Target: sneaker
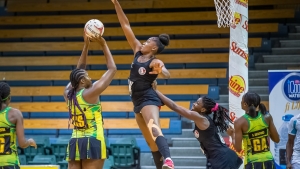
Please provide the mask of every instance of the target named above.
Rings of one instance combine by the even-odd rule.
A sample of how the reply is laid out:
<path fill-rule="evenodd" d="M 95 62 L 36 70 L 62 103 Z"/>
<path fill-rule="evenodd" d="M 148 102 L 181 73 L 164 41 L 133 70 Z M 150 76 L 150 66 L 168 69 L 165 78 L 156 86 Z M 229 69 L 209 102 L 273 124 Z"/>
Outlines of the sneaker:
<path fill-rule="evenodd" d="M 169 158 L 168 157 L 165 161 L 163 167 L 162 165 L 162 169 L 174 169 L 174 165 L 172 160 Z"/>

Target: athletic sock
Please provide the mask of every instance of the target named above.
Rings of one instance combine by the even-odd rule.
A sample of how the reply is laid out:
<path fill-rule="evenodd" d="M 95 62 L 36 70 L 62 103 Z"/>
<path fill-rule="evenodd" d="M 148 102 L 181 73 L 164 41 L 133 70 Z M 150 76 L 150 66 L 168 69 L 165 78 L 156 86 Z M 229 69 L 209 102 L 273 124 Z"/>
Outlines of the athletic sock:
<path fill-rule="evenodd" d="M 166 139 L 162 136 L 158 136 L 155 141 L 159 150 L 159 151 L 164 158 L 164 159 L 169 158 L 171 157 L 169 147 Z"/>
<path fill-rule="evenodd" d="M 153 157 L 155 165 L 157 169 L 161 169 L 163 165 L 163 157 L 159 151 L 155 151 L 157 152 L 152 152 Z"/>

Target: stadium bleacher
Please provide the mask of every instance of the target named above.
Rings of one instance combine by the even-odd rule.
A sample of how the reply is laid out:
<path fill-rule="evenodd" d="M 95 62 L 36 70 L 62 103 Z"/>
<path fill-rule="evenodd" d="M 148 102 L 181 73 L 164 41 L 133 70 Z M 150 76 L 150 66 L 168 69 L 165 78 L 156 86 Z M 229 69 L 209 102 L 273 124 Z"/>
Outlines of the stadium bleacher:
<path fill-rule="evenodd" d="M 0 14 L 0 78 L 10 84 L 12 92 L 12 106 L 18 108 L 23 112 L 26 135 L 41 139 L 38 151 L 27 150 L 19 157 L 23 159 L 22 164 L 34 164 L 34 156 L 44 154 L 43 147 L 51 147 L 56 160 L 49 156 L 49 163 L 58 163 L 63 169 L 67 166 L 63 160 L 65 145 L 72 131 L 68 126 L 68 111 L 62 95 L 64 87 L 68 84 L 69 73 L 75 67 L 83 46 L 83 26 L 89 19 L 96 18 L 102 21 L 105 26 L 104 36 L 108 43 L 118 67 L 118 71 L 110 86 L 103 93 L 100 97 L 102 103 L 105 133 L 109 145 L 124 137 L 135 136 L 139 147 L 144 154 L 141 160 L 142 169 L 153 169 L 153 162 L 149 161 L 150 155 L 150 150 L 135 122 L 132 103 L 128 94 L 127 80 L 133 56 L 132 52 L 125 38 L 110 0 L 73 0 L 61 2 L 61 0 L 27 0 L 25 4 L 20 0 L 0 1 L 0 5 L 4 6 Z M 162 60 L 171 73 L 171 79 L 158 78 L 158 89 L 184 107 L 189 108 L 191 103 L 201 96 L 207 95 L 217 100 L 222 105 L 228 108 L 228 76 L 229 28 L 218 28 L 216 24 L 217 17 L 215 12 L 213 0 L 148 0 L 144 1 L 136 0 L 129 1 L 120 0 L 135 33 L 138 39 L 142 41 L 151 36 L 156 36 L 161 33 L 168 33 L 171 38 L 170 45 L 158 58 Z M 299 16 L 294 9 L 280 9 L 276 7 L 285 4 L 297 4 L 299 0 L 250 0 L 249 5 L 249 69 L 254 69 L 258 59 L 257 55 L 271 53 L 274 46 L 274 38 L 288 37 L 289 27 L 286 23 Z M 182 167 L 189 163 L 189 167 L 205 165 L 204 155 L 199 151 L 188 149 L 178 151 L 176 146 L 182 145 L 195 147 L 200 145 L 188 140 L 193 136 L 188 123 L 176 113 L 163 106 L 161 112 L 161 125 L 171 147 L 174 162 Z M 95 43 L 90 44 L 87 70 L 93 80 L 99 79 L 106 69 L 105 61 L 100 47 Z M 191 157 L 188 162 L 178 158 L 181 154 L 189 151 Z M 265 88 L 250 87 L 250 89 L 265 92 Z M 268 108 L 268 100 L 263 96 L 264 102 Z M 249 77 L 254 77 L 253 73 L 249 72 Z M 300 68 L 292 65 L 291 69 Z M 184 140 L 185 136 L 190 138 Z"/>

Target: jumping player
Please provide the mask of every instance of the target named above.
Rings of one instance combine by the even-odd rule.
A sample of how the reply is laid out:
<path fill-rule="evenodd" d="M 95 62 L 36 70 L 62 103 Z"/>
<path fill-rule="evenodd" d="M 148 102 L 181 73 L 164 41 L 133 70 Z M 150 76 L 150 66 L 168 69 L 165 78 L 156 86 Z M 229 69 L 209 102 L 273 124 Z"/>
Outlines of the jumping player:
<path fill-rule="evenodd" d="M 243 110 L 245 110 L 245 114 L 234 122 L 234 130 L 231 126 L 227 132 L 232 138 L 232 143 L 237 152 L 240 152 L 242 148 L 242 141 L 243 141 L 245 153 L 245 169 L 275 169 L 275 166 L 272 154 L 271 155 L 268 139 L 269 135 L 274 142 L 279 143 L 279 136 L 277 131 L 274 125 L 272 117 L 268 112 L 267 114 L 266 108 L 262 102 L 261 104 L 261 99 L 259 95 L 251 92 L 247 92 L 242 99 L 241 105 Z"/>
<path fill-rule="evenodd" d="M 152 84 L 161 72 L 165 78 L 169 78 L 170 76 L 162 61 L 158 60 L 155 56 L 163 51 L 165 47 L 169 45 L 169 36 L 166 34 L 162 34 L 157 37 L 152 37 L 142 44 L 137 40 L 130 26 L 130 24 L 119 3 L 117 0 L 112 0 L 115 6 L 115 9 L 120 23 L 128 42 L 130 45 L 134 53 L 134 60 L 131 66 L 129 81 L 129 89 L 131 93 L 131 98 L 134 105 L 134 109 L 136 120 L 152 152 L 154 161 L 158 169 L 160 169 L 163 165 L 163 169 L 173 169 L 174 165 L 170 155 L 170 151 L 167 142 L 162 133 L 159 121 L 159 109 L 163 104 L 152 87 Z M 164 159 L 164 165 L 162 160 L 162 156 Z"/>
<path fill-rule="evenodd" d="M 81 56 L 78 62 L 77 68 L 72 71 L 70 75 L 70 82 L 66 87 L 64 94 L 65 99 L 68 105 L 70 116 L 70 120 L 74 127 L 71 139 L 70 139 L 67 150 L 66 159 L 68 162 L 69 169 L 97 169 L 103 167 L 104 161 L 107 157 L 106 149 L 103 126 L 103 121 L 101 109 L 101 104 L 99 98 L 100 94 L 109 86 L 117 70 L 115 63 L 108 47 L 103 37 L 93 38 L 92 39 L 100 44 L 103 50 L 107 65 L 108 70 L 104 73 L 100 79 L 93 83 L 92 82 L 85 69 L 86 65 L 86 60 L 88 48 L 90 41 L 85 35 L 85 45 Z"/>
<path fill-rule="evenodd" d="M 28 146 L 32 146 L 36 148 L 38 147 L 33 139 L 26 140 L 24 134 L 23 118 L 22 114 L 20 110 L 9 107 L 11 99 L 10 92 L 10 86 L 4 82 L 0 82 L 0 169 L 20 169 L 19 159 L 17 151 L 16 139 L 18 138 L 18 143 L 19 147 L 23 148 L 27 148 Z"/>

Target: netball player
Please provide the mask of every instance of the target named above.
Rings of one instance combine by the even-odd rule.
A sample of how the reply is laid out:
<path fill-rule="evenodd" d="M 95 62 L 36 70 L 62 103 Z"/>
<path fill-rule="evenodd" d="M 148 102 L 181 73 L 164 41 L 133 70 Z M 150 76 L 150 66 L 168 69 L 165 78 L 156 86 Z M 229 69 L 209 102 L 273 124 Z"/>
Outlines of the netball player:
<path fill-rule="evenodd" d="M 154 161 L 157 168 L 169 169 L 173 169 L 174 165 L 170 155 L 170 151 L 167 142 L 162 133 L 159 121 L 159 109 L 163 104 L 153 89 L 151 85 L 157 77 L 159 73 L 163 74 L 165 78 L 169 78 L 170 74 L 164 66 L 163 62 L 157 59 L 155 55 L 160 54 L 169 43 L 169 36 L 166 34 L 162 34 L 157 37 L 152 37 L 142 44 L 137 40 L 130 26 L 130 24 L 119 3 L 117 0 L 112 0 L 115 6 L 115 9 L 120 23 L 128 42 L 130 45 L 134 53 L 134 60 L 131 66 L 129 81 L 129 87 L 132 101 L 134 105 L 134 109 L 136 120 L 152 152 Z M 163 165 L 162 156 L 165 160 Z"/>
<path fill-rule="evenodd" d="M 286 145 L 286 161 L 287 163 L 286 168 L 289 169 L 296 169 L 300 168 L 300 114 L 298 114 L 291 119 L 288 125 L 288 141 Z"/>
<path fill-rule="evenodd" d="M 244 145 L 244 149 L 246 153 L 244 162 L 245 164 L 245 169 L 271 169 L 276 168 L 274 162 L 272 154 L 271 155 L 268 139 L 269 135 L 274 142 L 279 143 L 279 136 L 273 122 L 272 116 L 266 111 L 266 107 L 261 103 L 261 99 L 259 95 L 251 92 L 247 92 L 242 99 L 241 105 L 243 110 L 245 110 L 245 114 L 234 122 L 234 129 L 232 128 L 228 129 L 227 133 L 232 137 L 232 142 L 235 148 L 239 153 L 242 149 L 242 140 Z M 258 109 L 260 111 L 255 111 Z"/>
<path fill-rule="evenodd" d="M 157 90 L 156 91 L 159 97 L 163 102 L 168 107 L 182 116 L 194 121 L 195 125 L 194 134 L 196 138 L 200 143 L 200 146 L 207 158 L 207 169 L 238 169 L 242 163 L 242 159 L 237 156 L 237 154 L 226 145 L 222 137 L 219 133 L 227 130 L 228 126 L 228 122 L 233 123 L 228 115 L 228 110 L 221 106 L 213 100 L 205 96 L 198 99 L 193 105 L 191 110 L 185 108 L 180 106 Z M 209 115 L 213 113 L 213 119 Z"/>
<path fill-rule="evenodd" d="M 26 140 L 24 134 L 23 117 L 21 112 L 17 109 L 10 107 L 9 104 L 11 100 L 10 93 L 10 86 L 4 82 L 0 82 L 0 169 L 20 169 L 18 156 L 17 149 L 16 140 L 18 137 L 18 143 L 19 147 L 23 148 L 27 148 L 28 146 L 32 146 L 36 148 L 38 147 L 33 139 Z"/>
<path fill-rule="evenodd" d="M 81 56 L 78 62 L 77 68 L 72 71 L 70 75 L 70 82 L 65 89 L 64 96 L 69 108 L 70 120 L 74 127 L 71 139 L 70 139 L 67 150 L 66 159 L 69 165 L 69 169 L 98 169 L 103 167 L 104 161 L 107 158 L 106 149 L 103 126 L 103 122 L 101 108 L 101 104 L 99 98 L 100 94 L 109 86 L 117 70 L 115 63 L 108 47 L 105 41 L 102 37 L 92 38 L 93 40 L 98 42 L 102 48 L 105 57 L 108 70 L 104 73 L 100 79 L 93 83 L 92 82 L 85 69 L 86 65 L 86 60 L 89 42 L 89 38 L 85 37 L 85 45 Z"/>

